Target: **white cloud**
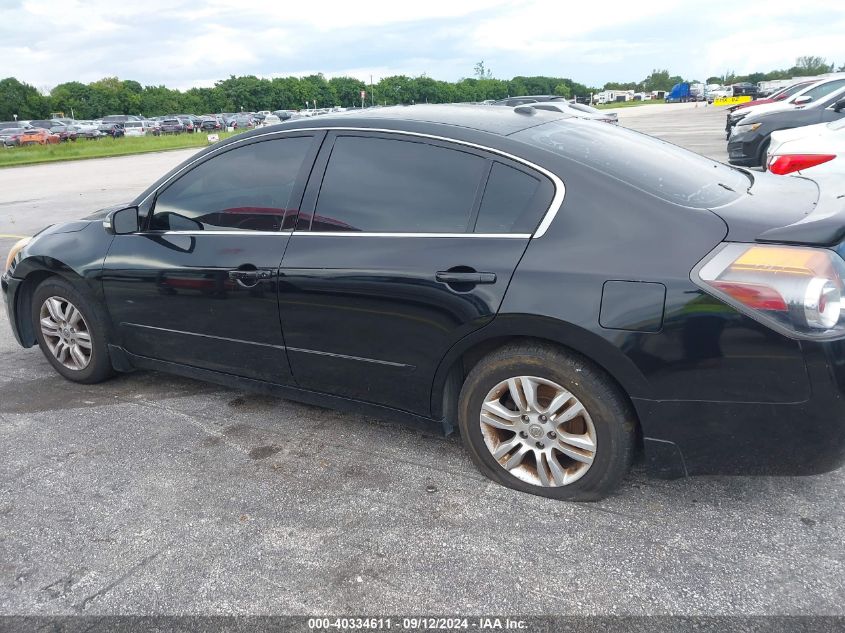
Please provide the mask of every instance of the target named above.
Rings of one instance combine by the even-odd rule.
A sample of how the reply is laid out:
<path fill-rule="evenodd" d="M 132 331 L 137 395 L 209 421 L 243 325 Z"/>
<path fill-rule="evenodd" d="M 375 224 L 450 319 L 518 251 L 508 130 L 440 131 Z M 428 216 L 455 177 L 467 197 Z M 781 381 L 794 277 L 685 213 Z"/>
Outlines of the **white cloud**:
<path fill-rule="evenodd" d="M 673 74 L 701 78 L 730 69 L 740 73 L 789 67 L 799 55 L 820 55 L 840 65 L 845 62 L 845 4 L 828 0 L 744 0 L 604 0 L 595 4 L 539 0 L 432 0 L 410 2 L 399 0 L 322 0 L 315 2 L 208 0 L 146 0 L 140 3 L 118 3 L 113 0 L 29 0 L 4 10 L 0 30 L 0 76 L 14 76 L 40 87 L 70 80 L 90 81 L 109 75 L 183 88 L 210 84 L 231 74 L 270 76 L 323 72 L 327 77 L 348 74 L 367 80 L 393 74 L 426 75 L 451 81 L 471 74 L 474 63 L 482 58 L 498 77 L 544 74 L 569 77 L 589 85 L 641 79 L 654 68 L 668 68 Z"/>

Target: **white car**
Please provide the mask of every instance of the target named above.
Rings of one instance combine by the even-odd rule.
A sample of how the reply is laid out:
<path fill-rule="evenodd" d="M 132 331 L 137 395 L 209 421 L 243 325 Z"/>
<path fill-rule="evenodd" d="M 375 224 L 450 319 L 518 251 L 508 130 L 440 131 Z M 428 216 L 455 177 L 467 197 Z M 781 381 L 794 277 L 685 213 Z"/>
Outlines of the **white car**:
<path fill-rule="evenodd" d="M 845 178 L 845 118 L 832 122 L 772 132 L 766 164 L 769 171 L 777 175 L 793 174 L 811 177 L 835 175 Z"/>
<path fill-rule="evenodd" d="M 263 120 L 261 124 L 262 127 L 266 127 L 268 126 L 280 124 L 282 122 L 280 118 L 273 114 L 267 114 Z"/>
<path fill-rule="evenodd" d="M 144 123 L 144 121 L 126 121 L 124 124 L 124 133 L 126 137 L 137 136 L 145 136 L 147 128 Z"/>
<path fill-rule="evenodd" d="M 527 106 L 535 109 L 539 109 L 563 113 L 579 118 L 600 121 L 614 124 L 618 124 L 618 114 L 614 112 L 607 112 L 582 104 L 569 102 L 564 100 L 552 101 L 526 104 L 517 107 L 523 107 Z"/>

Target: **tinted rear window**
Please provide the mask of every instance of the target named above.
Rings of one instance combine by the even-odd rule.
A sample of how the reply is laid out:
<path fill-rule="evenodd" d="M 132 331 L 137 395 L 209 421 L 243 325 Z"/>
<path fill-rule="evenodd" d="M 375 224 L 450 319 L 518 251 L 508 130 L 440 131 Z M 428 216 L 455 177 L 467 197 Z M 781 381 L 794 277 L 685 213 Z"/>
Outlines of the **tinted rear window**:
<path fill-rule="evenodd" d="M 626 129 L 573 118 L 548 123 L 519 132 L 514 137 L 553 152 L 559 155 L 602 172 L 667 201 L 694 208 L 711 208 L 728 204 L 743 195 L 752 183 L 749 177 L 740 171 L 653 137 Z"/>

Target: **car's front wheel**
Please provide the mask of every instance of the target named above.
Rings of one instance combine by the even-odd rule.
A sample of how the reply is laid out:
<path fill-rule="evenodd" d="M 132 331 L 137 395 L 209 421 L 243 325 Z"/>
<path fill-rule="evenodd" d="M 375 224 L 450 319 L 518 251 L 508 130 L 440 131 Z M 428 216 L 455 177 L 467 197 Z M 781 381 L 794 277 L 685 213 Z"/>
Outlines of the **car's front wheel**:
<path fill-rule="evenodd" d="M 463 439 L 473 461 L 482 473 L 494 481 L 518 490 L 552 498 L 583 501 L 600 499 L 615 488 L 629 469 L 635 449 L 635 418 L 630 406 L 616 384 L 598 368 L 581 357 L 542 343 L 526 343 L 507 346 L 485 357 L 471 371 L 462 388 L 459 404 L 459 424 Z"/>
<path fill-rule="evenodd" d="M 107 348 L 107 325 L 103 314 L 96 302 L 81 292 L 66 280 L 56 277 L 51 277 L 42 282 L 36 289 L 33 295 L 32 314 L 33 326 L 40 347 L 45 356 L 58 373 L 69 380 L 88 384 L 102 382 L 114 374 Z"/>

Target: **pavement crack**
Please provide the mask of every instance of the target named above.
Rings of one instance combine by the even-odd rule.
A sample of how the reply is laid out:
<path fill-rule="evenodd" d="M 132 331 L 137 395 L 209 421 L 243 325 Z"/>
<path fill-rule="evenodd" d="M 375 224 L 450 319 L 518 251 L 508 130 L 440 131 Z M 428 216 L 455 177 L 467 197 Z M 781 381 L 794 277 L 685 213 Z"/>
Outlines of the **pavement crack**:
<path fill-rule="evenodd" d="M 138 571 L 145 567 L 167 548 L 164 547 L 145 557 L 138 563 L 132 567 L 123 574 L 96 592 L 84 598 L 78 603 L 71 607 L 80 612 L 85 610 L 88 604 L 93 600 L 104 595 L 126 580 Z"/>

